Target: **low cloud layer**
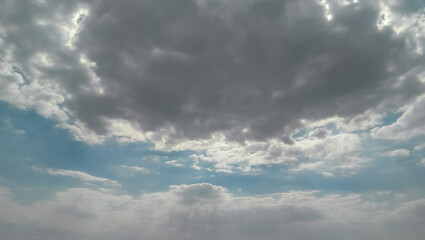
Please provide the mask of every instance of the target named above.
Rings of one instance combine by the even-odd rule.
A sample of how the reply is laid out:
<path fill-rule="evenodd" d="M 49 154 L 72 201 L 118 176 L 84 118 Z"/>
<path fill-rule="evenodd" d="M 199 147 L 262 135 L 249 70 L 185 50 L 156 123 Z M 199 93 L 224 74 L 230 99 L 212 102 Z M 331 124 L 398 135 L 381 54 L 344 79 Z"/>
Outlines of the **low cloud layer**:
<path fill-rule="evenodd" d="M 23 239 L 54 239 L 61 238 L 98 239 L 183 239 L 187 240 L 196 239 L 316 239 L 318 235 L 330 240 L 343 239 L 398 239 L 402 236 L 410 240 L 419 240 L 423 234 L 425 200 L 419 200 L 403 202 L 394 197 L 391 203 L 372 200 L 364 200 L 364 196 L 356 194 L 348 195 L 326 195 L 319 197 L 317 192 L 292 192 L 246 197 L 238 197 L 231 194 L 225 188 L 205 183 L 190 185 L 171 186 L 170 191 L 142 195 L 137 197 L 79 188 L 70 189 L 57 193 L 49 199 L 26 206 L 14 202 L 8 189 L 0 187 L 0 227 L 9 224 L 10 228 L 2 230 L 3 237 L 19 236 Z M 17 230 L 19 226 L 30 232 L 30 237 Z"/>

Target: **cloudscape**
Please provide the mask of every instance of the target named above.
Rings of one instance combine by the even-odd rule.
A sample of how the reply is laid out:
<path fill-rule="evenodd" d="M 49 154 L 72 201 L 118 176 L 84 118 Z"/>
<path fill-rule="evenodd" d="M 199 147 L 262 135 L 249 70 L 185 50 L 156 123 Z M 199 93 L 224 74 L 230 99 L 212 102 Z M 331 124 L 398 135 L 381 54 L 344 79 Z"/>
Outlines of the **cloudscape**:
<path fill-rule="evenodd" d="M 358 240 L 425 240 L 425 13 L 425 2 L 421 0 L 83 0 L 0 0 L 0 240 L 51 240 L 55 239 L 156 240 Z"/>

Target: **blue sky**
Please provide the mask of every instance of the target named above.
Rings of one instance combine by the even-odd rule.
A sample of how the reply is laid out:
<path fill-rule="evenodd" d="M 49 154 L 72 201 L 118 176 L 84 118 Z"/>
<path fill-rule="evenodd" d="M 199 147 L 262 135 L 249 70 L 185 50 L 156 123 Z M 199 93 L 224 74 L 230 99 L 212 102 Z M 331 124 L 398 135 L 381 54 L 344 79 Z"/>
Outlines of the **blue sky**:
<path fill-rule="evenodd" d="M 418 240 L 425 238 L 425 110 L 424 33 L 425 4 L 421 1 L 309 1 L 276 0 L 230 1 L 213 0 L 143 1 L 10 1 L 0 1 L 0 230 L 2 239 L 186 239 L 289 239 L 396 239 Z"/>

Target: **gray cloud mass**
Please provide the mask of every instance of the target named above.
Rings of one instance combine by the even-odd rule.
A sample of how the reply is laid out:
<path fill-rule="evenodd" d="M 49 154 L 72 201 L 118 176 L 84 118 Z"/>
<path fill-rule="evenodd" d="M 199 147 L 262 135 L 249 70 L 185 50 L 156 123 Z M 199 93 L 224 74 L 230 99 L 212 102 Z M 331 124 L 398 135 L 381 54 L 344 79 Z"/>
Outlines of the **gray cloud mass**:
<path fill-rule="evenodd" d="M 379 4 L 372 1 L 361 1 L 346 5 L 333 1 L 326 1 L 333 17 L 328 21 L 326 17 L 326 9 L 316 1 L 262 1 L 256 0 L 242 1 L 173 0 L 155 1 L 1 1 L 2 64 L 15 67 L 14 78 L 26 78 L 27 83 L 20 84 L 20 91 L 37 83 L 50 90 L 48 94 L 34 98 L 41 99 L 49 97 L 52 92 L 61 96 L 55 105 L 65 112 L 71 122 L 77 120 L 98 135 L 108 135 L 108 119 L 121 119 L 129 121 L 145 132 L 173 129 L 167 133 L 172 139 L 208 139 L 212 133 L 221 132 L 231 141 L 279 139 L 288 143 L 292 141 L 289 137 L 300 124 L 300 119 L 317 120 L 338 116 L 349 120 L 368 110 L 379 112 L 394 111 L 422 93 L 424 88 L 417 76 L 423 64 L 423 55 L 415 53 L 416 45 L 408 43 L 411 37 L 408 32 L 398 34 L 389 26 L 379 29 L 377 24 L 381 18 Z M 394 10 L 407 14 L 416 5 L 394 4 Z M 20 103 L 4 95 L 1 99 L 41 110 L 42 106 Z"/>

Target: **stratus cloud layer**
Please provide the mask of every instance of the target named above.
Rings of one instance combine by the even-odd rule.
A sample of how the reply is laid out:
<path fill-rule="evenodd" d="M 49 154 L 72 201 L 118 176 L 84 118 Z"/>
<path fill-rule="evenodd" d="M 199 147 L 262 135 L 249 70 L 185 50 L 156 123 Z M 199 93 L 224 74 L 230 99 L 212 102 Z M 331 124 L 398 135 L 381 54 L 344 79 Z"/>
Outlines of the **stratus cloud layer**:
<path fill-rule="evenodd" d="M 412 240 L 423 239 L 425 200 L 402 201 L 390 192 L 373 194 L 369 197 L 376 198 L 383 194 L 390 196 L 391 202 L 382 202 L 373 200 L 365 201 L 361 195 L 327 195 L 318 197 L 316 192 L 291 192 L 249 197 L 236 197 L 229 193 L 226 188 L 205 183 L 191 185 L 171 186 L 170 191 L 142 195 L 138 198 L 82 188 L 75 188 L 56 193 L 51 199 L 38 202 L 28 206 L 14 202 L 8 189 L 0 187 L 0 221 L 9 224 L 8 228 L 2 230 L 2 237 L 18 236 L 23 240 L 68 238 L 89 239 L 173 239 L 177 240 L 214 239 L 230 239 L 234 240 L 251 239 L 325 239 L 331 240 L 344 239 L 357 239 L 394 240 L 402 238 Z M 16 229 L 26 228 L 25 233 Z"/>
<path fill-rule="evenodd" d="M 423 6 L 408 1 L 297 1 L 291 0 L 207 1 L 203 0 L 87 1 L 9 1 L 0 2 L 0 99 L 22 108 L 33 108 L 43 116 L 57 118 L 60 127 L 67 129 L 79 140 L 91 144 L 100 143 L 111 137 L 120 142 L 149 141 L 162 150 L 197 150 L 205 153 L 194 155 L 194 161 L 213 161 L 217 171 L 254 171 L 257 165 L 290 162 L 300 158 L 342 159 L 351 163 L 366 162 L 361 156 L 353 155 L 358 161 L 344 159 L 344 154 L 355 152 L 360 146 L 356 130 L 371 131 L 371 136 L 380 139 L 405 140 L 425 133 L 422 118 L 424 83 L 423 73 L 424 61 Z M 302 140 L 293 137 L 302 127 L 313 126 L 324 128 L 329 122 L 338 127 L 338 131 L 330 132 L 323 131 Z M 391 126 L 378 126 L 386 112 L 404 112 L 403 116 Z M 330 168 L 316 162 L 297 169 Z M 340 150 L 335 144 L 336 139 L 345 139 Z M 353 173 L 361 165 L 351 164 Z M 239 159 L 233 153 L 242 154 Z"/>

